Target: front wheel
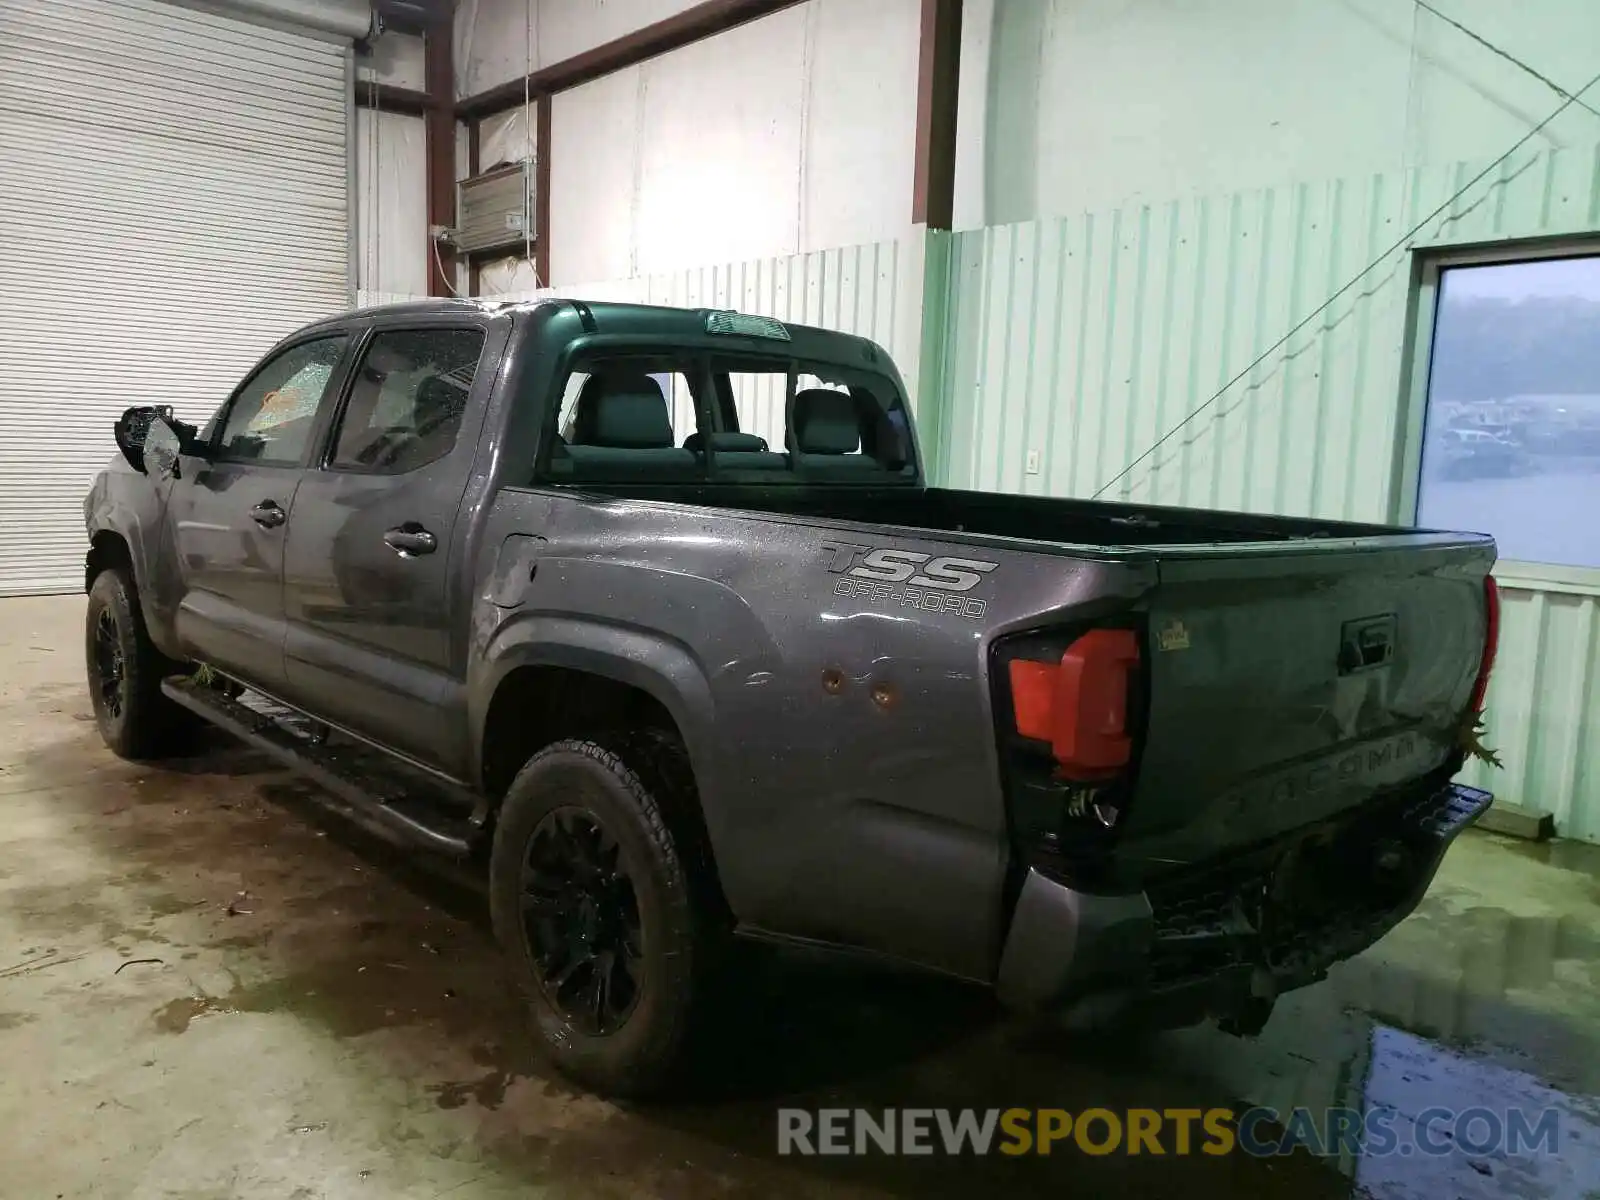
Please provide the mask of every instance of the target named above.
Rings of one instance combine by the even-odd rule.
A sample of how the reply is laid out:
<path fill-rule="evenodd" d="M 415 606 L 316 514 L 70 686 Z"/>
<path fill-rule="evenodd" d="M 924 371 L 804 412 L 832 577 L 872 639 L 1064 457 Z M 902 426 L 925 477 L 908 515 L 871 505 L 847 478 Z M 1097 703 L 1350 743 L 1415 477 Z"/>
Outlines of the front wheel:
<path fill-rule="evenodd" d="M 640 1096 L 661 1091 L 677 1079 L 686 1057 L 692 1016 L 703 1003 L 721 926 L 695 873 L 703 868 L 688 830 L 669 826 L 668 813 L 694 797 L 671 794 L 681 777 L 648 769 L 641 756 L 624 757 L 592 741 L 568 740 L 544 748 L 523 767 L 507 793 L 498 821 L 490 862 L 490 897 L 494 927 L 543 1040 L 560 1070 L 601 1095 Z"/>
<path fill-rule="evenodd" d="M 186 712 L 160 692 L 161 679 L 169 669 L 176 669 L 150 640 L 139 609 L 136 591 L 130 579 L 121 570 L 107 569 L 96 578 L 89 592 L 86 619 L 86 659 L 87 677 L 96 723 L 107 746 L 121 757 L 133 759 L 155 758 L 175 748 L 179 733 L 187 728 Z"/>

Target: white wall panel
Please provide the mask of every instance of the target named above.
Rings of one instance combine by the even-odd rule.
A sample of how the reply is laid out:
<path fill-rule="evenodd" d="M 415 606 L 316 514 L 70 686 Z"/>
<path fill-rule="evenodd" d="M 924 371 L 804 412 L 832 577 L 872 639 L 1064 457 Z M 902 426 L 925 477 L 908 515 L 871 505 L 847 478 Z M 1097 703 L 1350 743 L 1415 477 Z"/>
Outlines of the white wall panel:
<path fill-rule="evenodd" d="M 522 295 L 538 291 L 541 285 L 533 262 L 524 257 L 510 257 L 482 264 L 480 269 L 478 296 L 483 297 L 501 297 Z"/>
<path fill-rule="evenodd" d="M 870 3 L 824 0 L 812 5 L 808 28 L 804 159 L 800 164 L 803 202 L 799 249 L 811 250 L 899 237 L 910 218 L 915 150 L 920 7 L 914 0 L 876 0 Z"/>
<path fill-rule="evenodd" d="M 552 116 L 551 274 L 556 284 L 870 242 L 898 236 L 909 222 L 914 145 L 918 20 L 917 0 L 880 0 L 867 6 L 848 0 L 811 1 L 554 97 Z"/>
<path fill-rule="evenodd" d="M 964 18 L 957 226 L 965 228 L 1273 186 L 1493 157 L 1554 108 L 1560 97 L 1531 74 L 1420 7 L 1391 0 L 1040 0 L 969 0 Z M 1600 21 L 1591 0 L 1437 0 L 1436 8 L 1572 91 L 1600 70 Z M 1539 137 L 1538 150 L 1592 143 L 1600 117 L 1575 107 Z"/>
<path fill-rule="evenodd" d="M 638 273 L 651 273 L 692 264 L 743 259 L 798 250 L 808 27 L 814 19 L 815 3 L 788 10 L 651 61 L 638 68 L 642 75 L 636 192 Z M 572 154 L 604 155 L 610 151 L 599 129 L 574 131 L 571 151 L 564 149 L 564 135 L 553 132 L 552 172 L 560 170 Z"/>
<path fill-rule="evenodd" d="M 631 68 L 553 97 L 551 119 L 550 270 L 554 283 L 628 277 L 637 273 L 636 231 L 642 68 Z"/>
<path fill-rule="evenodd" d="M 387 31 L 372 41 L 370 53 L 357 58 L 357 78 L 419 91 L 426 89 L 424 42 L 422 38 L 392 31 Z"/>
<path fill-rule="evenodd" d="M 358 288 L 395 293 L 425 292 L 428 285 L 428 254 L 426 196 L 426 144 L 423 118 L 362 108 L 356 111 L 356 261 Z"/>
<path fill-rule="evenodd" d="M 581 53 L 694 6 L 700 0 L 459 0 L 456 15 L 457 94 L 470 95 Z"/>
<path fill-rule="evenodd" d="M 479 124 L 479 157 L 480 171 L 488 171 L 499 165 L 521 161 L 535 156 L 537 114 L 533 105 L 520 105 L 514 109 L 482 120 Z"/>

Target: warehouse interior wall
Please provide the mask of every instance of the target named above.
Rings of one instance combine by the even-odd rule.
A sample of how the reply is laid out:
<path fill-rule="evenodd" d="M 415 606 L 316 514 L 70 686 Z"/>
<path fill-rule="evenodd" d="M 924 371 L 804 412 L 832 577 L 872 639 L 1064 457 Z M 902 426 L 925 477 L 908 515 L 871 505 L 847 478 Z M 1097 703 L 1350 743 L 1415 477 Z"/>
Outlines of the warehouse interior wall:
<path fill-rule="evenodd" d="M 458 96 L 465 97 L 577 55 L 692 7 L 700 0 L 459 0 L 456 11 L 455 49 Z"/>
<path fill-rule="evenodd" d="M 1494 156 L 1551 110 L 1556 94 L 1527 71 L 1455 26 L 1454 21 L 1572 91 L 1600 69 L 1600 21 L 1590 0 L 1428 0 L 1429 7 L 1400 0 L 965 0 L 955 226 L 970 228 L 1276 185 L 1384 173 Z M 1594 114 L 1577 106 L 1540 134 L 1540 147 L 1551 150 L 1593 144 L 1599 135 Z"/>
<path fill-rule="evenodd" d="M 357 57 L 357 78 L 418 91 L 425 90 L 424 45 L 422 37 L 391 30 L 386 30 L 367 44 L 367 52 Z"/>
<path fill-rule="evenodd" d="M 898 237 L 909 222 L 914 147 L 919 5 L 917 0 L 813 0 L 554 96 L 551 135 L 551 283 L 626 277 L 699 264 L 795 253 Z M 664 0 L 617 0 L 604 4 L 554 0 L 470 0 L 457 12 L 460 90 L 472 93 L 592 47 L 688 6 Z M 519 110 L 484 128 L 481 145 L 509 154 L 527 144 L 526 119 Z"/>
<path fill-rule="evenodd" d="M 917 59 L 917 4 L 816 0 L 555 97 L 552 136 L 552 262 L 555 290 L 584 296 L 725 306 L 866 333 L 891 346 L 915 394 L 926 456 L 945 485 L 1406 523 L 1414 380 L 1431 347 L 1416 307 L 1419 258 L 1459 246 L 1512 246 L 1600 234 L 1600 85 L 1571 100 L 1600 68 L 1600 27 L 1589 0 L 1128 0 L 965 0 L 953 236 L 908 227 Z M 1551 809 L 1562 835 L 1600 842 L 1600 774 L 1589 748 L 1600 729 L 1600 570 L 1553 575 L 1536 564 L 1503 563 L 1504 648 L 1488 700 L 1490 742 L 1503 750 L 1505 772 L 1474 764 L 1467 777 L 1511 801 Z M 521 73 L 499 36 L 500 59 L 474 63 L 469 92 Z M 485 293 L 536 295 L 528 269 L 484 273 Z M 600 7 L 653 20 L 680 6 L 629 0 Z M 526 148 L 525 125 L 509 114 L 493 136 Z M 479 3 L 505 20 L 527 6 Z M 575 53 L 547 42 L 537 64 Z"/>
<path fill-rule="evenodd" d="M 426 142 L 423 117 L 378 110 L 369 106 L 357 106 L 353 130 L 353 244 L 355 289 L 360 293 L 427 294 L 427 284 Z M 368 53 L 356 57 L 356 78 L 421 91 L 425 87 L 422 38 L 388 31 L 372 40 Z"/>
<path fill-rule="evenodd" d="M 428 285 L 426 256 L 428 252 L 425 186 L 425 138 L 422 118 L 361 108 L 356 111 L 355 132 L 356 277 L 358 290 L 426 294 Z"/>
<path fill-rule="evenodd" d="M 536 135 L 537 121 L 533 103 L 526 103 L 479 121 L 479 170 L 487 172 L 499 166 L 536 158 L 538 152 Z M 519 252 L 481 263 L 476 294 L 490 296 L 532 292 L 545 284 L 538 276 L 532 242 L 528 241 Z"/>

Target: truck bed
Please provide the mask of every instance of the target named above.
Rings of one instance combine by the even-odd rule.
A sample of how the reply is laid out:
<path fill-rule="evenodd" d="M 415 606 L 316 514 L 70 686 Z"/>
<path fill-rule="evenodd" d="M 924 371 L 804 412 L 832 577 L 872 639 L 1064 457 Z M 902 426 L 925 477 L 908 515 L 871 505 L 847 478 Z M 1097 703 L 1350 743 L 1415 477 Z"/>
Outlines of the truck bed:
<path fill-rule="evenodd" d="M 725 484 L 702 487 L 621 486 L 603 489 L 606 495 L 682 502 L 718 508 L 817 519 L 849 521 L 927 531 L 1045 542 L 1063 546 L 1113 549 L 1155 546 L 1220 545 L 1313 539 L 1411 536 L 1415 531 L 1362 523 L 1271 515 L 918 487 L 810 487 Z"/>
<path fill-rule="evenodd" d="M 814 537 L 913 558 L 953 553 L 995 563 L 970 594 L 983 603 L 979 651 L 997 699 L 1006 688 L 997 648 L 1034 630 L 1051 636 L 1055 656 L 1073 633 L 1110 618 L 1137 627 L 1141 648 L 1138 748 L 1114 837 L 1058 838 L 1064 867 L 1098 887 L 1125 887 L 1231 847 L 1244 848 L 1339 815 L 1393 788 L 1436 776 L 1445 780 L 1459 766 L 1459 724 L 1479 674 L 1486 637 L 1485 582 L 1494 561 L 1493 541 L 1485 536 L 1311 519 L 934 489 L 718 485 L 694 489 L 638 489 L 632 497 L 697 505 L 729 523 L 717 540 L 762 547 L 769 567 L 778 561 L 765 539 L 802 544 Z M 836 592 L 831 606 L 864 611 L 901 610 L 916 602 L 883 563 L 866 562 L 849 591 Z M 1029 779 L 1026 754 L 1010 800 L 1014 827 L 1031 794 L 1052 813 L 1059 799 L 1047 759 Z M 753 575 L 738 588 L 758 614 L 792 593 L 768 595 L 769 579 Z"/>

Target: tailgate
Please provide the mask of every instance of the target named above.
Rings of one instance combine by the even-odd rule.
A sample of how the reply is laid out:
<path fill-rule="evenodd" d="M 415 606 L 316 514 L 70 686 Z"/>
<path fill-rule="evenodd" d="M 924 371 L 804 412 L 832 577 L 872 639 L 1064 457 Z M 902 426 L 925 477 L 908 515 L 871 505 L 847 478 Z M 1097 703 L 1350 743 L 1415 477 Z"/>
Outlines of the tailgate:
<path fill-rule="evenodd" d="M 1148 626 L 1148 709 L 1136 789 L 1124 833 L 1154 856 L 1168 839 L 1188 856 L 1198 845 L 1244 845 L 1331 815 L 1388 788 L 1439 769 L 1456 754 L 1458 724 L 1469 702 L 1482 660 L 1488 623 L 1484 581 L 1494 561 L 1494 542 L 1481 537 L 1419 533 L 1332 541 L 1163 548 Z"/>

